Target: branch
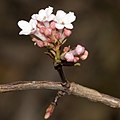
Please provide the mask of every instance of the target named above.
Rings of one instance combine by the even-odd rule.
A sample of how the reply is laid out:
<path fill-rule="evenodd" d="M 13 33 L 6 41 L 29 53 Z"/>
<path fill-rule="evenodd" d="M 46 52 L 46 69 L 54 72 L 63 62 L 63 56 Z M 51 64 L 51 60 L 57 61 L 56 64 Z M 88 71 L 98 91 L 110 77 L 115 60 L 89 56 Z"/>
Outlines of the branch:
<path fill-rule="evenodd" d="M 104 103 L 104 104 L 114 108 L 120 108 L 120 99 L 118 98 L 113 97 L 99 92 L 93 89 L 88 88 L 72 82 L 71 84 L 70 82 L 70 88 L 66 91 L 68 91 L 68 93 L 78 96 L 83 97 L 95 102 L 99 102 Z M 25 90 L 38 89 L 45 89 L 60 90 L 64 91 L 64 87 L 62 86 L 60 82 L 56 82 L 40 81 L 17 81 L 19 82 L 15 82 L 8 84 L 4 84 L 0 85 L 0 93 L 15 91 Z"/>

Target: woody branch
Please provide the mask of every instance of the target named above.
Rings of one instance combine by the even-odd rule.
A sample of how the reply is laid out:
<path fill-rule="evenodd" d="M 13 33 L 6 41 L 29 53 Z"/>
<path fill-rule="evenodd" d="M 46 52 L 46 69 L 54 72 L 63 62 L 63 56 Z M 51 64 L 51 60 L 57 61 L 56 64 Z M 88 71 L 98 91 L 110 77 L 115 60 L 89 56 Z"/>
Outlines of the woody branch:
<path fill-rule="evenodd" d="M 67 93 L 68 92 L 73 95 L 86 98 L 90 100 L 95 102 L 99 102 L 104 103 L 104 104 L 114 108 L 120 108 L 120 99 L 118 98 L 112 97 L 112 96 L 101 93 L 93 89 L 88 88 L 83 86 L 76 83 L 71 82 L 70 85 L 71 86 L 67 89 Z M 0 93 L 10 92 L 15 91 L 30 90 L 37 89 L 35 90 L 40 89 L 47 89 L 56 90 L 60 90 L 64 91 L 65 90 L 61 83 L 62 82 L 56 82 L 40 81 L 17 81 L 19 82 L 15 82 L 7 84 L 1 84 L 0 87 Z"/>

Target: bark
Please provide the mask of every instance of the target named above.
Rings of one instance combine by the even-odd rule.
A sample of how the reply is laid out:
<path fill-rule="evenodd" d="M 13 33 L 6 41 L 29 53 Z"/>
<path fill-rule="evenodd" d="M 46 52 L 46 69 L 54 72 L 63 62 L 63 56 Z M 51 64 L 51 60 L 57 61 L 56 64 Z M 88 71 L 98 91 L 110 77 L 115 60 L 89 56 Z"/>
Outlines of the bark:
<path fill-rule="evenodd" d="M 69 96 L 71 94 L 76 96 L 83 97 L 95 102 L 99 102 L 104 103 L 104 104 L 114 108 L 120 108 L 120 99 L 118 98 L 112 97 L 112 96 L 101 93 L 93 89 L 88 88 L 73 82 L 70 83 L 70 88 L 66 89 L 61 85 L 61 82 L 56 82 L 40 81 L 17 81 L 19 82 L 15 82 L 7 84 L 1 84 L 0 87 L 0 93 L 16 91 L 26 90 L 39 89 L 47 89 L 56 90 L 60 90 L 68 92 Z"/>

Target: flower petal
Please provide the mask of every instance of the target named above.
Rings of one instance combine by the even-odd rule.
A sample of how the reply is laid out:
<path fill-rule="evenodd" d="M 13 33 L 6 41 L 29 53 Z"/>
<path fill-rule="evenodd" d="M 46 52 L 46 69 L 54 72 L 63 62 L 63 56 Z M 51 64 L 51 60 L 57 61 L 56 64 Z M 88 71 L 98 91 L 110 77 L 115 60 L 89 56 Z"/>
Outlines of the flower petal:
<path fill-rule="evenodd" d="M 55 25 L 57 29 L 63 29 L 65 27 L 63 26 L 65 25 L 56 23 Z"/>
<path fill-rule="evenodd" d="M 38 31 L 37 30 L 34 34 L 34 35 L 43 41 L 47 40 L 46 39 L 46 37 Z"/>
<path fill-rule="evenodd" d="M 73 29 L 73 25 L 71 24 L 65 24 L 64 26 L 68 29 Z"/>
<path fill-rule="evenodd" d="M 56 14 L 56 19 L 63 19 L 65 17 L 66 13 L 64 11 L 60 10 L 58 10 Z"/>
<path fill-rule="evenodd" d="M 25 21 L 26 20 L 22 20 L 18 22 L 18 26 L 23 30 L 18 34 L 23 35 L 29 35 L 31 33 L 32 29 L 32 27 L 29 22 Z"/>
<path fill-rule="evenodd" d="M 19 35 L 28 35 L 32 32 L 30 31 L 23 31 L 23 30 L 19 32 Z"/>
<path fill-rule="evenodd" d="M 74 12 L 70 12 L 66 15 L 65 19 L 66 17 L 67 23 L 73 23 L 71 22 L 75 21 L 76 17 L 74 14 Z"/>
<path fill-rule="evenodd" d="M 55 16 L 56 15 L 52 14 L 48 17 L 48 21 L 50 21 L 54 20 Z"/>
<path fill-rule="evenodd" d="M 36 29 L 37 21 L 33 19 L 32 18 L 29 22 L 29 24 L 30 24 L 32 28 Z"/>
<path fill-rule="evenodd" d="M 23 30 L 24 29 L 26 31 L 30 29 L 32 29 L 32 28 L 29 23 L 30 22 L 28 22 L 24 20 L 20 20 L 18 23 L 18 26 Z"/>
<path fill-rule="evenodd" d="M 31 17 L 32 19 L 37 20 L 37 19 L 39 15 L 37 14 L 33 14 Z"/>
<path fill-rule="evenodd" d="M 46 15 L 49 16 L 53 11 L 53 7 L 50 7 L 49 5 L 49 7 L 45 9 Z"/>
<path fill-rule="evenodd" d="M 38 19 L 39 21 L 43 21 L 46 16 L 46 13 L 44 9 L 41 9 L 38 13 Z"/>

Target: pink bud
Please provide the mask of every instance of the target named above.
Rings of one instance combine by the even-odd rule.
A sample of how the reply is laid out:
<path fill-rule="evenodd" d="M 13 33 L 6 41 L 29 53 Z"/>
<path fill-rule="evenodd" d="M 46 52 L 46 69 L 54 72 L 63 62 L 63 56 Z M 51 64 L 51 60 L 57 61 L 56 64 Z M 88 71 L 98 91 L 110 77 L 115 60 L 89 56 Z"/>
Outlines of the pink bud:
<path fill-rule="evenodd" d="M 62 38 L 62 37 L 61 33 L 56 33 L 55 36 L 57 40 L 58 38 L 58 40 Z"/>
<path fill-rule="evenodd" d="M 74 57 L 74 62 L 78 62 L 79 61 L 79 57 Z"/>
<path fill-rule="evenodd" d="M 52 114 L 55 108 L 55 105 L 50 104 L 46 111 L 44 118 L 44 119 L 48 119 Z"/>
<path fill-rule="evenodd" d="M 85 48 L 80 45 L 76 45 L 78 46 L 75 48 L 76 53 L 79 55 L 83 54 L 85 52 Z"/>
<path fill-rule="evenodd" d="M 71 30 L 69 30 L 65 28 L 64 31 L 64 35 L 67 37 L 69 37 L 71 34 L 72 33 Z"/>
<path fill-rule="evenodd" d="M 42 26 L 44 26 L 40 24 L 42 23 L 38 22 L 37 23 L 37 27 L 40 28 Z"/>
<path fill-rule="evenodd" d="M 66 53 L 64 57 L 65 57 L 65 59 L 69 62 L 73 62 L 74 60 L 74 56 L 71 52 L 67 52 L 69 53 Z"/>
<path fill-rule="evenodd" d="M 56 27 L 55 26 L 55 22 L 53 20 L 50 24 L 50 27 L 53 31 Z"/>
<path fill-rule="evenodd" d="M 44 41 L 44 46 L 49 46 L 51 44 L 47 41 Z"/>
<path fill-rule="evenodd" d="M 66 47 L 64 47 L 63 52 L 65 52 L 65 53 L 69 51 L 70 50 L 70 46 Z"/>
<path fill-rule="evenodd" d="M 88 51 L 86 49 L 84 53 L 82 56 L 79 57 L 83 60 L 85 60 L 88 56 Z"/>
<path fill-rule="evenodd" d="M 41 41 L 36 38 L 32 38 L 32 41 L 36 43 L 39 47 L 44 47 L 44 45 L 43 41 Z"/>
<path fill-rule="evenodd" d="M 44 32 L 46 28 L 43 26 L 42 25 L 39 29 L 40 33 L 44 33 Z"/>
<path fill-rule="evenodd" d="M 44 32 L 45 36 L 50 36 L 52 34 L 52 30 L 50 28 L 46 28 Z"/>

